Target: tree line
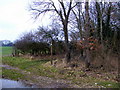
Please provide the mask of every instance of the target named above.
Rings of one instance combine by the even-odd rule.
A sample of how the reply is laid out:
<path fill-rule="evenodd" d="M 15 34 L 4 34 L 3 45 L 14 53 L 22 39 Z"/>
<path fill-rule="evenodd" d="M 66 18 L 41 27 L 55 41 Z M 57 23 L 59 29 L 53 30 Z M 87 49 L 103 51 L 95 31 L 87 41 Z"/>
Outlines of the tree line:
<path fill-rule="evenodd" d="M 120 16 L 119 18 L 120 12 L 120 2 L 88 2 L 88 0 L 85 2 L 76 2 L 76 0 L 71 0 L 67 1 L 61 0 L 57 0 L 56 2 L 53 0 L 48 0 L 47 2 L 42 0 L 38 0 L 38 1 L 33 0 L 30 4 L 30 13 L 32 13 L 32 18 L 37 19 L 43 15 L 47 14 L 51 14 L 52 24 L 47 27 L 38 27 L 35 32 L 32 33 L 32 32 L 25 35 L 19 40 L 16 41 L 16 48 L 20 49 L 23 52 L 29 52 L 32 54 L 59 54 L 65 54 L 65 62 L 67 63 L 71 62 L 72 58 L 76 55 L 81 57 L 85 57 L 84 62 L 85 60 L 86 66 L 88 69 L 92 60 L 93 54 L 94 53 L 99 52 L 102 58 L 105 59 L 105 54 L 106 56 L 108 52 L 119 55 L 120 53 Z M 19 43 L 23 43 L 24 44 L 19 44 Z M 98 56 L 93 56 L 96 57 Z"/>
<path fill-rule="evenodd" d="M 36 56 L 43 55 L 49 55 L 53 54 L 54 55 L 58 54 L 63 53 L 65 52 L 64 43 L 62 40 L 58 40 L 58 37 L 57 39 L 59 32 L 57 32 L 53 30 L 48 30 L 48 28 L 40 27 L 35 31 L 32 31 L 28 33 L 24 33 L 22 37 L 21 35 L 21 38 L 15 41 L 15 48 L 16 48 L 23 54 L 25 54 L 30 53 L 28 54 Z"/>

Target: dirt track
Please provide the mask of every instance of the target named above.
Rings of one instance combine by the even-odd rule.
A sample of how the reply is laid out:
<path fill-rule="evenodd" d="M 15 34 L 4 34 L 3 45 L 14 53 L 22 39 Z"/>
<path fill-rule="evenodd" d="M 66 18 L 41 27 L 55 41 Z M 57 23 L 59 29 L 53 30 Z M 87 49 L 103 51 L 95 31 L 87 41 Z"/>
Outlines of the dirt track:
<path fill-rule="evenodd" d="M 50 78 L 47 77 L 34 75 L 29 72 L 24 71 L 19 69 L 19 68 L 12 67 L 8 65 L 0 65 L 0 67 L 4 67 L 6 69 L 13 69 L 18 71 L 26 76 L 26 80 L 19 80 L 26 84 L 31 86 L 35 86 L 39 88 L 81 88 L 79 86 L 71 84 L 71 82 L 70 81 L 62 80 L 58 80 Z"/>

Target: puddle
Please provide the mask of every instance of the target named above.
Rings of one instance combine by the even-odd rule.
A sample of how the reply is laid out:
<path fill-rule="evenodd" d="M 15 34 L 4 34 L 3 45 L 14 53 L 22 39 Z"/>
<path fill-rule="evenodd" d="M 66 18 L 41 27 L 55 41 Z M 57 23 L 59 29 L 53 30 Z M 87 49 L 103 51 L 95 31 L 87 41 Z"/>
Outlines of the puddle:
<path fill-rule="evenodd" d="M 24 84 L 24 83 L 17 81 L 5 79 L 0 79 L 1 85 L 2 83 L 2 88 L 33 88 L 29 86 Z"/>

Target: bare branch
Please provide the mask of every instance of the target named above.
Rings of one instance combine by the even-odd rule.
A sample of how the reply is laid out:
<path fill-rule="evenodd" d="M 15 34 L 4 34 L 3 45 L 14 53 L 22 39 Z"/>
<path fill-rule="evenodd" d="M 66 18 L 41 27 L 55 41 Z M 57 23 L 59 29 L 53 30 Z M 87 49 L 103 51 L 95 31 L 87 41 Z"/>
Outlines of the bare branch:
<path fill-rule="evenodd" d="M 66 13 L 63 1 L 62 2 L 59 0 L 58 0 L 62 7 L 64 14 L 65 18 L 67 16 Z"/>

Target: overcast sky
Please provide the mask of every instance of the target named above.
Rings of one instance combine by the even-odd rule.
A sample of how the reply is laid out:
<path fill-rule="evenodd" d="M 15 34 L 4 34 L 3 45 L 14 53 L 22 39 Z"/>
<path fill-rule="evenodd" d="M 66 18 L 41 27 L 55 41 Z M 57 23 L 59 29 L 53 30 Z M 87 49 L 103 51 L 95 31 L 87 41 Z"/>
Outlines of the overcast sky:
<path fill-rule="evenodd" d="M 47 19 L 49 19 L 49 17 L 45 17 L 43 18 L 42 16 L 42 22 L 41 19 L 36 21 L 36 22 L 34 22 L 35 20 L 32 19 L 29 10 L 28 12 L 29 2 L 31 0 L 0 0 L 0 40 L 9 40 L 13 41 L 19 38 L 20 36 L 23 32 L 27 32 L 33 29 L 33 28 L 37 28 L 40 25 L 46 25 L 51 22 Z"/>
<path fill-rule="evenodd" d="M 31 18 L 30 13 L 28 10 L 28 5 L 29 7 L 28 3 L 29 3 L 28 1 L 30 0 L 0 0 L 0 40 L 9 40 L 13 41 L 17 39 L 23 32 L 27 32 L 33 29 L 34 28 L 36 28 L 40 23 L 38 25 L 38 20 L 37 22 L 33 22 L 35 21 Z M 42 21 L 43 23 L 41 24 L 43 24 L 48 22 L 44 22 Z M 40 20 L 39 22 L 41 22 Z"/>

